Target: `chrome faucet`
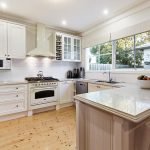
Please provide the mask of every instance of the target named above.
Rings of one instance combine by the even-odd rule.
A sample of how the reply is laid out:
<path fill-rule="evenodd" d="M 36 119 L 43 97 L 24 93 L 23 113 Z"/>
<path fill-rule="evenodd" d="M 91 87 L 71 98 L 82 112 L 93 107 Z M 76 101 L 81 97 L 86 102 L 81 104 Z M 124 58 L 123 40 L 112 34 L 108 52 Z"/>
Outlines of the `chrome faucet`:
<path fill-rule="evenodd" d="M 107 72 L 103 72 L 103 74 L 107 74 L 108 72 L 109 81 L 107 81 L 111 83 L 112 81 L 111 74 L 110 70 Z"/>

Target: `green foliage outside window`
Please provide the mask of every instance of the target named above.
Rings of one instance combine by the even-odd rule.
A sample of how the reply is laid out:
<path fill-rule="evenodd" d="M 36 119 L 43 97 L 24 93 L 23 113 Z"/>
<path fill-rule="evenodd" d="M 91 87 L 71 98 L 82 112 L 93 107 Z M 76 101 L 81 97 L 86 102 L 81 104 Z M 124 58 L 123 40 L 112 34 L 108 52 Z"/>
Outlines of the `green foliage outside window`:
<path fill-rule="evenodd" d="M 95 46 L 90 49 L 91 54 L 95 56 L 96 56 L 96 63 L 101 64 L 111 64 L 112 62 L 112 46 L 111 42 L 109 42 L 107 43 Z"/>

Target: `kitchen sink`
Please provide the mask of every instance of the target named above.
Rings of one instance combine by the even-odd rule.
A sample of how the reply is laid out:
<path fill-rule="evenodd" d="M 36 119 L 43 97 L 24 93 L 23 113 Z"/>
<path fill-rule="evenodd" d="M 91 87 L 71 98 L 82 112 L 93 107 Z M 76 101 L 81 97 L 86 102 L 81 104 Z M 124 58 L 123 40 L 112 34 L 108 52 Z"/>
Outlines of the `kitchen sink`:
<path fill-rule="evenodd" d="M 116 84 L 120 83 L 121 82 L 111 81 L 105 81 L 99 80 L 95 82 L 103 83 Z"/>

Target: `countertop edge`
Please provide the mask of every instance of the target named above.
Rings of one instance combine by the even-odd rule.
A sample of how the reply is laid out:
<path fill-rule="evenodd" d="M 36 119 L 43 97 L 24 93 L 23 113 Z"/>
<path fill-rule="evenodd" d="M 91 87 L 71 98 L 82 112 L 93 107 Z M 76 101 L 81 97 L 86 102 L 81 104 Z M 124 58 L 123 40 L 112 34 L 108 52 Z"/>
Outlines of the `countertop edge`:
<path fill-rule="evenodd" d="M 149 117 L 150 117 L 150 110 L 144 112 L 138 115 L 134 116 L 120 111 L 109 107 L 105 106 L 101 104 L 96 103 L 85 99 L 78 96 L 75 96 L 74 99 L 80 101 L 84 103 L 92 106 L 103 110 L 107 112 L 111 113 L 115 115 L 131 121 L 135 123 L 138 123 L 144 120 Z"/>

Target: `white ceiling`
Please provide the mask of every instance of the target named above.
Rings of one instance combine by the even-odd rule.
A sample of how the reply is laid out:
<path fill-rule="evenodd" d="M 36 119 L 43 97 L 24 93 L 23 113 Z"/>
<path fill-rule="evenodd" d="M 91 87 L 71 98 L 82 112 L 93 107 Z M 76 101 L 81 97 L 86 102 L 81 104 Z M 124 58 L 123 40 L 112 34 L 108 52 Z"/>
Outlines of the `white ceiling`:
<path fill-rule="evenodd" d="M 82 32 L 98 23 L 101 23 L 116 15 L 117 15 L 130 8 L 146 0 L 0 0 L 0 2 L 2 1 L 7 3 L 8 7 L 6 10 L 0 10 L 11 14 L 16 15 L 42 23 L 55 27 L 63 27 L 62 22 L 62 20 L 67 20 L 67 25 L 63 28 L 66 28 L 75 31 Z M 103 11 L 106 7 L 109 11 L 109 14 L 106 16 L 103 15 Z"/>

